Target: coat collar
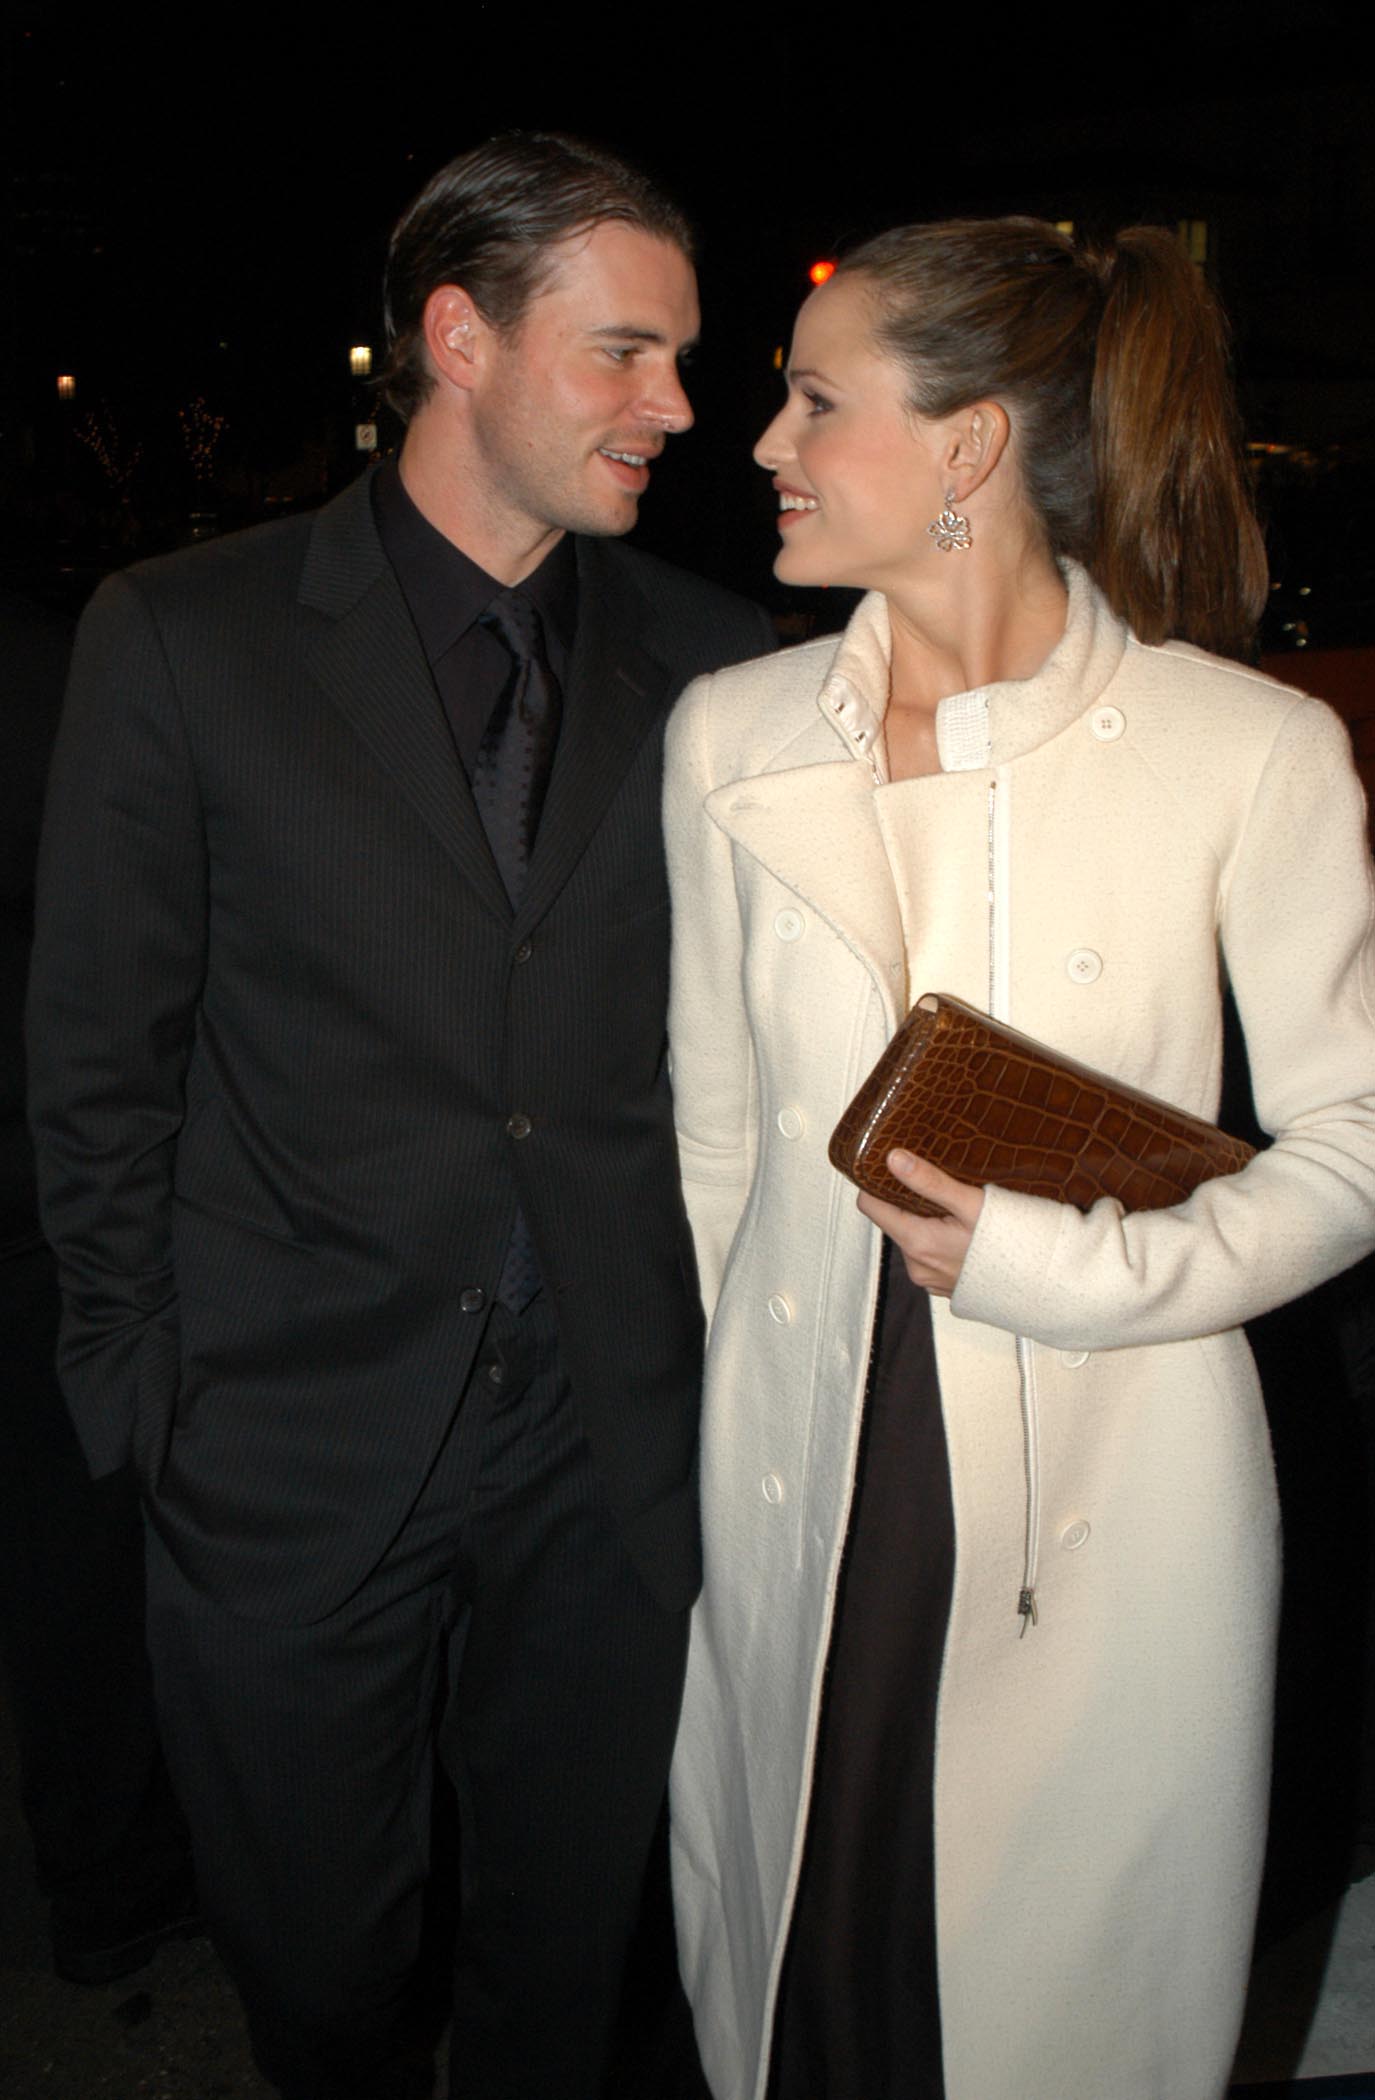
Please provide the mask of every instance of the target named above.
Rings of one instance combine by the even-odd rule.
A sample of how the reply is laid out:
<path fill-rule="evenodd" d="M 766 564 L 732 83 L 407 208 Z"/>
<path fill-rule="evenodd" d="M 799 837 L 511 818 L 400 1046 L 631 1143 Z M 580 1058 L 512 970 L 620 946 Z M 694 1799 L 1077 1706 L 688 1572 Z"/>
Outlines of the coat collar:
<path fill-rule="evenodd" d="M 937 708 L 936 733 L 943 771 L 951 773 L 1007 764 L 1048 742 L 1095 704 L 1118 669 L 1129 634 L 1080 565 L 1063 564 L 1068 596 L 1066 627 L 1055 649 L 1030 679 L 997 683 L 943 698 Z M 855 610 L 818 697 L 818 706 L 853 756 L 866 759 L 875 778 L 886 780 L 881 732 L 888 699 L 891 632 L 886 599 L 870 592 Z"/>
<path fill-rule="evenodd" d="M 887 707 L 890 637 L 886 600 L 871 593 L 858 606 L 821 681 L 814 712 L 755 772 L 716 788 L 705 801 L 711 819 L 824 919 L 866 965 L 895 1026 L 894 998 L 905 981 L 903 931 L 893 875 L 878 818 L 873 788 L 886 782 L 881 724 Z M 1068 567 L 1069 607 L 1065 635 L 1040 670 L 1029 680 L 1003 683 L 941 701 L 936 722 L 944 771 L 967 779 L 929 784 L 947 808 L 952 794 L 966 794 L 983 806 L 987 774 L 1049 741 L 1092 707 L 1117 671 L 1128 636 L 1082 569 Z"/>
<path fill-rule="evenodd" d="M 315 517 L 299 589 L 300 602 L 326 618 L 309 651 L 309 667 L 434 833 L 486 908 L 508 923 L 513 918 L 410 615 L 373 523 L 368 476 L 364 475 Z M 661 717 L 670 696 L 671 672 L 652 650 L 653 612 L 633 581 L 625 556 L 611 544 L 578 540 L 579 623 L 567 680 L 564 732 L 516 925 L 532 925 L 557 895 L 593 833 L 638 748 Z"/>

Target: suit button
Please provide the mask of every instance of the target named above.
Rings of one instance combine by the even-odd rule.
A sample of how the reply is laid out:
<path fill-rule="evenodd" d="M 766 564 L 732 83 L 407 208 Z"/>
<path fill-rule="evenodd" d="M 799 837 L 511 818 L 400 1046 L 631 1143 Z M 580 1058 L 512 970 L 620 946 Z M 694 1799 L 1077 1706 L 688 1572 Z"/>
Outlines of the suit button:
<path fill-rule="evenodd" d="M 486 1299 L 484 1290 L 478 1287 L 469 1287 L 462 1290 L 459 1299 L 460 1309 L 466 1314 L 477 1314 L 485 1308 Z"/>
<path fill-rule="evenodd" d="M 505 1128 L 508 1135 L 517 1140 L 526 1138 L 531 1133 L 532 1125 L 530 1117 L 523 1113 L 517 1112 L 508 1117 Z"/>
<path fill-rule="evenodd" d="M 533 943 L 529 938 L 521 941 L 514 951 L 514 961 L 518 964 L 524 964 L 530 959 L 533 952 Z"/>
<path fill-rule="evenodd" d="M 1080 1519 L 1070 1522 L 1061 1533 L 1060 1544 L 1067 1551 L 1077 1551 L 1086 1543 L 1090 1534 L 1090 1527 L 1087 1521 Z"/>
<path fill-rule="evenodd" d="M 1121 711 L 1113 706 L 1103 706 L 1096 709 L 1090 717 L 1090 727 L 1093 735 L 1098 741 L 1109 742 L 1114 741 L 1121 737 L 1125 728 L 1125 718 Z"/>
<path fill-rule="evenodd" d="M 774 923 L 774 929 L 777 937 L 786 942 L 793 942 L 801 938 L 804 931 L 805 924 L 802 914 L 788 907 L 777 914 Z"/>
<path fill-rule="evenodd" d="M 775 1473 L 768 1473 L 763 1478 L 761 1486 L 764 1499 L 773 1506 L 779 1506 L 784 1500 L 784 1490 L 783 1483 Z"/>
<path fill-rule="evenodd" d="M 1066 959 L 1066 972 L 1072 981 L 1086 985 L 1095 982 L 1102 975 L 1103 965 L 1101 956 L 1093 949 L 1081 948 L 1070 952 Z"/>
<path fill-rule="evenodd" d="M 802 1136 L 805 1126 L 804 1118 L 798 1110 L 790 1106 L 781 1110 L 777 1117 L 777 1128 L 786 1139 L 795 1140 Z"/>
<path fill-rule="evenodd" d="M 1089 1361 L 1090 1352 L 1084 1351 L 1063 1351 L 1060 1359 L 1063 1365 L 1069 1369 L 1080 1368 Z"/>
<path fill-rule="evenodd" d="M 767 1309 L 771 1318 L 779 1324 L 785 1325 L 791 1323 L 793 1316 L 793 1309 L 789 1300 L 783 1294 L 775 1294 L 768 1300 Z"/>

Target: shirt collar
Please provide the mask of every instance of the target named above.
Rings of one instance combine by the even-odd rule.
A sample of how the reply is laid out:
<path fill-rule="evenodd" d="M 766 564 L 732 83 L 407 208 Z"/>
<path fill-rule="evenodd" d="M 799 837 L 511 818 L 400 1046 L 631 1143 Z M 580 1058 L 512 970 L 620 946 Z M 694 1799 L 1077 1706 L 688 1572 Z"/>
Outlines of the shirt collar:
<path fill-rule="evenodd" d="M 371 489 L 374 517 L 382 547 L 398 577 L 428 662 L 434 666 L 506 588 L 427 520 L 405 489 L 396 460 L 388 458 L 374 472 Z M 572 649 L 577 614 L 577 564 L 573 538 L 565 533 L 535 570 L 517 587 L 539 610 L 556 672 L 560 655 L 565 661 Z"/>

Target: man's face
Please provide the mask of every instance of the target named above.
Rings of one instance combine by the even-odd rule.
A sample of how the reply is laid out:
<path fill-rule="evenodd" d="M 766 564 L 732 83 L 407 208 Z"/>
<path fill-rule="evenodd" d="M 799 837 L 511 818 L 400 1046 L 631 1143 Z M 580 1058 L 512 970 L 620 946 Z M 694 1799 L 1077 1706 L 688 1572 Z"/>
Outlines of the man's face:
<path fill-rule="evenodd" d="M 471 427 L 483 501 L 493 523 L 515 535 L 565 530 L 598 535 L 622 534 L 633 526 L 652 465 L 670 434 L 689 428 L 693 416 L 679 377 L 679 358 L 696 339 L 699 321 L 695 274 L 679 248 L 631 226 L 608 220 L 558 245 L 553 273 L 513 332 L 491 338 L 479 381 L 471 391 Z"/>

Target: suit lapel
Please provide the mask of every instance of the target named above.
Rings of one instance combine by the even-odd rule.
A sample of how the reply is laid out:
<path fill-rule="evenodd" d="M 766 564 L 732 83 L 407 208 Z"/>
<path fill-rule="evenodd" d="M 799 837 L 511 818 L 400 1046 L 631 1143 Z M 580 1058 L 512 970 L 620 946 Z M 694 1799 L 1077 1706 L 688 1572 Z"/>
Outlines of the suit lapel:
<path fill-rule="evenodd" d="M 650 608 L 625 574 L 614 547 L 582 539 L 578 544 L 579 602 L 577 634 L 568 674 L 563 726 L 547 801 L 542 815 L 518 922 L 532 922 L 547 909 L 567 881 L 647 736 L 661 723 L 671 694 L 672 672 L 646 645 Z"/>
<path fill-rule="evenodd" d="M 330 617 L 307 656 L 310 669 L 371 752 L 409 800 L 487 908 L 509 923 L 511 912 L 411 618 L 373 523 L 366 475 L 317 517 L 299 593 L 303 602 Z"/>

